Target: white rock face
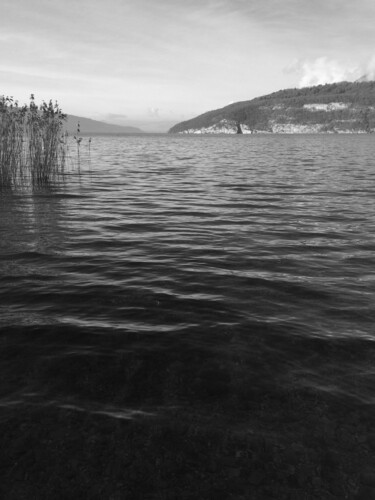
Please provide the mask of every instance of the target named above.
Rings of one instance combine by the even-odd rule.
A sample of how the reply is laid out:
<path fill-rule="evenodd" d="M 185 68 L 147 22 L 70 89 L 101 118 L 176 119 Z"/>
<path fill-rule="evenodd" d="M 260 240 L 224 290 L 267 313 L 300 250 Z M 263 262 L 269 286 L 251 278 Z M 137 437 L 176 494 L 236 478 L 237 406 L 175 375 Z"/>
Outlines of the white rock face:
<path fill-rule="evenodd" d="M 321 124 L 304 125 L 300 124 L 288 124 L 272 123 L 272 133 L 295 134 L 314 133 L 318 133 L 322 131 L 323 125 Z"/>
<path fill-rule="evenodd" d="M 244 124 L 240 124 L 241 128 L 243 134 L 254 134 L 259 133 L 266 134 L 270 133 L 279 134 L 297 134 L 338 133 L 343 134 L 348 133 L 366 133 L 366 130 L 359 130 L 355 125 L 353 129 L 353 119 L 341 120 L 335 120 L 336 125 L 331 130 L 327 130 L 327 123 L 304 124 L 286 123 L 279 123 L 275 120 L 269 120 L 267 130 L 250 129 L 248 125 Z M 233 120 L 224 119 L 211 126 L 199 128 L 192 128 L 179 132 L 181 134 L 237 134 L 237 123 Z M 312 112 L 317 111 L 330 111 L 343 109 L 347 109 L 352 104 L 348 103 L 333 102 L 326 104 L 308 104 L 304 105 L 304 109 Z"/>
<path fill-rule="evenodd" d="M 273 132 L 271 130 L 267 130 L 251 129 L 246 125 L 243 125 L 241 124 L 242 133 L 245 134 L 268 134 Z"/>
<path fill-rule="evenodd" d="M 351 128 L 348 122 L 348 128 L 342 129 L 326 130 L 323 124 L 306 125 L 273 123 L 270 130 L 250 130 L 245 126 L 241 126 L 243 134 L 271 134 L 269 133 L 278 134 L 331 134 L 335 133 L 342 134 L 357 134 L 368 133 L 364 130 L 359 130 Z M 222 128 L 217 127 L 210 127 L 199 129 L 189 129 L 179 132 L 179 134 L 237 134 L 237 128 L 222 127 Z M 370 131 L 375 133 L 375 128 Z"/>
<path fill-rule="evenodd" d="M 237 126 L 236 122 L 224 119 L 216 124 L 209 127 L 203 127 L 199 129 L 190 128 L 183 131 L 179 132 L 179 134 L 237 134 Z M 262 133 L 271 133 L 271 131 L 255 130 L 250 129 L 247 125 L 241 123 L 241 129 L 243 134 Z"/>
<path fill-rule="evenodd" d="M 303 108 L 309 111 L 327 111 L 325 112 L 331 111 L 347 109 L 350 105 L 349 103 L 332 102 L 332 103 L 325 104 L 321 103 L 311 104 L 307 104 L 303 105 Z"/>
<path fill-rule="evenodd" d="M 205 127 L 198 129 L 187 129 L 179 133 L 186 134 L 236 134 L 237 132 L 236 122 L 224 119 L 219 122 L 209 127 Z"/>

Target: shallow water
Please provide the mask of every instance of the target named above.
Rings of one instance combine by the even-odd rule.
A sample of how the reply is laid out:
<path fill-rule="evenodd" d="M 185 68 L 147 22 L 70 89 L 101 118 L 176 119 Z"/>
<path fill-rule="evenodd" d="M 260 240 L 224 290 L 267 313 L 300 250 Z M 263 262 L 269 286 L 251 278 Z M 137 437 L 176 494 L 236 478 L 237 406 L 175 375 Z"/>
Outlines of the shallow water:
<path fill-rule="evenodd" d="M 28 332 L 47 335 L 50 343 L 43 344 L 43 353 L 34 353 L 33 362 L 52 357 L 63 371 L 77 355 L 83 365 L 94 356 L 103 360 L 101 368 L 104 378 L 107 371 L 103 344 L 113 337 L 117 345 L 105 345 L 109 361 L 125 350 L 156 353 L 173 347 L 173 353 L 191 349 L 224 363 L 230 378 L 240 355 L 246 354 L 255 363 L 267 356 L 268 372 L 279 378 L 280 371 L 296 382 L 335 394 L 353 394 L 362 401 L 374 402 L 369 383 L 374 371 L 366 356 L 373 347 L 375 311 L 375 142 L 373 136 L 187 136 L 149 135 L 118 137 L 97 137 L 92 141 L 90 162 L 83 142 L 83 156 L 80 172 L 74 167 L 62 182 L 44 189 L 0 192 L 0 328 L 8 344 L 36 345 Z M 318 363 L 311 341 L 318 350 L 338 345 L 342 354 L 323 356 Z M 346 359 L 352 351 L 358 353 L 355 361 Z"/>

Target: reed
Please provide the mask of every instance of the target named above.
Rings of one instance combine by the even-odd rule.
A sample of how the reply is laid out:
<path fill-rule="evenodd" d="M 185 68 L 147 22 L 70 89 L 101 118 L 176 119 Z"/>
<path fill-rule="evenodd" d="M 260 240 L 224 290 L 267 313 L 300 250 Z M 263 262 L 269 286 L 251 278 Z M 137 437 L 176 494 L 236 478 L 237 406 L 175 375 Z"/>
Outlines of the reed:
<path fill-rule="evenodd" d="M 77 160 L 78 168 L 80 168 L 80 146 L 82 139 L 82 137 L 79 137 L 80 131 L 80 124 L 78 121 L 77 128 L 77 135 L 74 135 L 74 140 L 76 141 L 77 149 Z"/>
<path fill-rule="evenodd" d="M 43 101 L 39 107 L 35 102 L 33 93 L 30 98 L 30 104 L 21 107 L 12 97 L 0 96 L 0 187 L 12 186 L 25 179 L 29 179 L 33 185 L 41 185 L 51 182 L 64 172 L 67 148 L 67 142 L 66 137 L 63 133 L 63 125 L 66 115 L 62 113 L 56 101 L 55 105 L 51 99 L 48 104 Z"/>

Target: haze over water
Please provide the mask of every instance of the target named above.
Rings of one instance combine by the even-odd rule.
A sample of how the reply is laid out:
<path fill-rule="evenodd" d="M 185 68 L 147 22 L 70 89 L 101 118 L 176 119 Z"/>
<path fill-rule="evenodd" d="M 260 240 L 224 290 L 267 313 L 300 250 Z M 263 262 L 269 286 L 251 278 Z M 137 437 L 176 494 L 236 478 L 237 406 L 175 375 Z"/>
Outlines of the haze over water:
<path fill-rule="evenodd" d="M 259 401 L 268 393 L 269 417 L 277 429 L 285 414 L 277 392 L 309 387 L 331 399 L 344 398 L 359 404 L 373 405 L 373 368 L 375 281 L 375 144 L 373 136 L 197 136 L 137 135 L 124 137 L 95 137 L 92 142 L 90 166 L 83 160 L 79 176 L 77 170 L 49 189 L 0 192 L 0 327 L 4 344 L 13 352 L 21 352 L 20 358 L 7 358 L 8 387 L 2 394 L 3 404 L 26 408 L 29 404 L 111 414 L 126 418 L 133 410 L 159 414 L 175 406 L 198 407 L 236 399 L 239 413 L 253 407 L 253 426 Z M 23 381 L 12 374 L 21 365 L 43 373 Z"/>

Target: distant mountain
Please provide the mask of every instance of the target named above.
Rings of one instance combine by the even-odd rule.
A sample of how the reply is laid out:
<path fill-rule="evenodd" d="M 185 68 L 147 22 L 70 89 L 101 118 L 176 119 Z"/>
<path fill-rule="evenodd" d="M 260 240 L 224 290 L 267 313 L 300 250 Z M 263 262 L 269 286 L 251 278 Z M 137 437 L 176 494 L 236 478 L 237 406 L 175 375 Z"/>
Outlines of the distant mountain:
<path fill-rule="evenodd" d="M 77 133 L 77 128 L 78 122 L 80 125 L 80 134 L 82 135 L 91 134 L 93 135 L 98 134 L 119 134 L 140 133 L 144 132 L 142 130 L 136 127 L 115 125 L 91 119 L 73 115 L 67 115 L 67 119 L 64 124 L 64 128 L 68 133 L 73 135 Z"/>
<path fill-rule="evenodd" d="M 176 120 L 148 120 L 132 120 L 132 126 L 138 127 L 143 131 L 149 133 L 167 133 L 172 126 L 176 124 Z"/>
<path fill-rule="evenodd" d="M 190 120 L 179 123 L 170 129 L 170 133 L 210 134 L 225 133 L 233 134 L 238 133 L 357 133 L 375 131 L 375 81 L 362 81 L 352 82 L 342 82 L 298 89 L 292 89 L 282 90 L 247 101 L 238 102 L 216 110 L 210 111 Z"/>

